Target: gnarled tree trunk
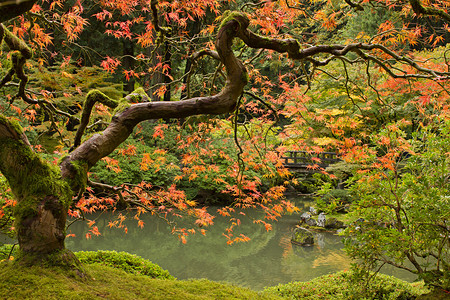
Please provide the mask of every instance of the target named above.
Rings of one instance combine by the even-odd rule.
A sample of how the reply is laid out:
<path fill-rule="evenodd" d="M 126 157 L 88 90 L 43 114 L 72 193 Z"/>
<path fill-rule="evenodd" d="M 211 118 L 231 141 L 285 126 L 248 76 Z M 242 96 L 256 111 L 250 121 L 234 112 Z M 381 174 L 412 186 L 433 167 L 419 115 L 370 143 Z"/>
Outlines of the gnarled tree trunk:
<path fill-rule="evenodd" d="M 64 244 L 67 210 L 71 202 L 73 193 L 68 182 L 62 179 L 60 169 L 44 161 L 34 152 L 19 125 L 0 116 L 0 171 L 7 179 L 17 202 L 14 210 L 15 226 L 20 247 L 21 257 L 32 263 L 36 261 L 47 260 L 49 255 L 64 254 L 65 248 Z M 61 257 L 52 257 L 56 262 L 60 261 Z"/>

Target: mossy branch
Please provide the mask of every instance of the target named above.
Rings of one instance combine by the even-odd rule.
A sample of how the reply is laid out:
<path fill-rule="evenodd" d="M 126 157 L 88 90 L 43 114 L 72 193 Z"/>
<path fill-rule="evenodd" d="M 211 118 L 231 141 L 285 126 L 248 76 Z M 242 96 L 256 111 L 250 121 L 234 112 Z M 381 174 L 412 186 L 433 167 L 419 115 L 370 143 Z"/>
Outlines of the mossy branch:
<path fill-rule="evenodd" d="M 0 24 L 1 31 L 3 31 L 3 37 L 5 42 L 11 50 L 16 51 L 20 51 L 21 55 L 22 54 L 25 59 L 30 59 L 32 56 L 32 51 L 30 47 L 22 40 L 17 37 L 13 34 L 2 24 Z"/>
<path fill-rule="evenodd" d="M 103 93 L 97 90 L 92 90 L 87 94 L 86 99 L 83 106 L 80 124 L 77 131 L 75 136 L 74 143 L 70 150 L 71 151 L 80 145 L 82 137 L 86 128 L 89 123 L 91 114 L 92 113 L 92 109 L 97 102 L 101 103 L 111 108 L 115 108 L 119 105 L 119 101 L 112 99 Z"/>
<path fill-rule="evenodd" d="M 38 154 L 33 151 L 21 127 L 16 123 L 0 115 L 0 171 L 6 178 L 17 201 L 14 212 L 16 230 L 22 253 L 48 253 L 58 249 L 64 249 L 64 232 L 67 209 L 71 203 L 73 193 L 67 181 L 62 178 L 60 170 L 46 161 L 42 160 Z"/>
<path fill-rule="evenodd" d="M 88 93 L 85 101 L 83 106 L 81 119 L 80 124 L 77 131 L 75 136 L 74 143 L 70 150 L 71 151 L 77 147 L 81 144 L 81 140 L 86 128 L 90 121 L 90 117 L 94 106 L 97 103 L 101 103 L 110 108 L 114 109 L 113 115 L 124 110 L 131 105 L 129 103 L 135 103 L 144 102 L 149 100 L 148 96 L 142 88 L 138 88 L 132 93 L 128 95 L 120 100 L 115 100 L 109 97 L 103 93 L 97 90 L 93 90 Z"/>
<path fill-rule="evenodd" d="M 448 22 L 450 21 L 450 15 L 446 11 L 442 9 L 438 9 L 434 7 L 427 7 L 423 6 L 420 0 L 410 0 L 409 2 L 414 12 L 418 15 L 425 15 L 436 16 L 440 17 Z"/>
<path fill-rule="evenodd" d="M 11 120 L 6 117 L 2 115 L 0 115 L 0 140 L 4 141 L 8 140 L 12 140 L 19 141 L 25 145 L 27 147 L 31 147 L 29 142 L 26 136 L 23 131 L 22 127 L 15 121 Z M 0 143 L 0 151 L 5 150 L 3 149 L 7 146 Z"/>
<path fill-rule="evenodd" d="M 11 81 L 14 74 L 16 74 L 20 81 L 19 87 L 19 91 L 16 97 L 20 97 L 25 101 L 30 104 L 37 104 L 37 101 L 31 99 L 26 95 L 25 90 L 26 83 L 28 82 L 28 78 L 25 74 L 24 67 L 26 60 L 32 58 L 32 52 L 31 48 L 27 46 L 25 42 L 17 37 L 1 24 L 0 25 L 0 43 L 3 39 L 5 42 L 12 51 L 14 51 L 11 57 L 12 66 L 4 77 L 0 80 L 0 88 L 4 86 L 7 82 Z"/>
<path fill-rule="evenodd" d="M 344 0 L 347 4 L 353 8 L 358 11 L 363 11 L 364 9 L 362 5 L 361 6 L 362 1 L 358 2 L 355 2 L 357 3 L 350 1 L 352 0 Z"/>

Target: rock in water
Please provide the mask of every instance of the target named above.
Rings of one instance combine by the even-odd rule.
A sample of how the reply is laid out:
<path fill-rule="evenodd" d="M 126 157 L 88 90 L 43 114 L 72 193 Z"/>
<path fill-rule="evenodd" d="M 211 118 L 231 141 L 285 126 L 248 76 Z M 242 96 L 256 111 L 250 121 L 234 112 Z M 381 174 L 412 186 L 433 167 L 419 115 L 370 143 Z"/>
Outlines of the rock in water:
<path fill-rule="evenodd" d="M 294 244 L 304 246 L 312 246 L 314 243 L 314 237 L 312 233 L 306 229 L 301 227 L 297 227 L 294 231 L 291 241 Z"/>

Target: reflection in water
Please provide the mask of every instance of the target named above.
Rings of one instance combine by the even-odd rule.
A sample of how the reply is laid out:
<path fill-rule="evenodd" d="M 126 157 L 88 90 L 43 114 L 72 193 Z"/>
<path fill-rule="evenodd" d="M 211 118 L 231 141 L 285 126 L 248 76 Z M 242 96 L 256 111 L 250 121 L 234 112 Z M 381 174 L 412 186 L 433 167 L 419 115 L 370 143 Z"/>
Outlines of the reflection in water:
<path fill-rule="evenodd" d="M 325 274 L 349 268 L 350 260 L 343 254 L 340 238 L 329 233 L 316 233 L 317 244 L 312 247 L 303 247 L 293 246 L 290 242 L 292 231 L 299 218 L 298 215 L 286 216 L 273 225 L 273 231 L 267 232 L 259 225 L 253 224 L 252 217 L 256 217 L 257 211 L 246 211 L 247 217 L 242 217 L 240 226 L 237 230 L 251 238 L 250 242 L 227 246 L 225 238 L 222 234 L 225 227 L 229 226 L 226 219 L 219 216 L 215 217 L 215 225 L 210 228 L 205 236 L 198 234 L 188 237 L 188 244 L 182 244 L 178 238 L 170 234 L 171 230 L 165 222 L 153 216 L 144 216 L 145 227 L 141 229 L 130 221 L 127 235 L 120 230 L 108 228 L 107 224 L 111 217 L 104 213 L 97 221 L 101 236 L 86 240 L 84 234 L 88 230 L 84 223 L 75 223 L 69 230 L 77 236 L 66 239 L 67 247 L 73 251 L 88 250 L 107 250 L 126 251 L 148 259 L 168 270 L 171 274 L 179 279 L 198 278 L 206 278 L 217 281 L 226 281 L 259 290 L 264 287 L 292 281 L 306 281 Z"/>

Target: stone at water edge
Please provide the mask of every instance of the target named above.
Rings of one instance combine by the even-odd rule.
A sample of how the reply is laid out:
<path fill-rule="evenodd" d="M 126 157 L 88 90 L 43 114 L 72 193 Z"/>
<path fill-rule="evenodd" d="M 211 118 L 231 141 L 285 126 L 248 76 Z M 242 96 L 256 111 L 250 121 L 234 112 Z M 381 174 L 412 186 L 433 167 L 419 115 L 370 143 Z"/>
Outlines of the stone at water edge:
<path fill-rule="evenodd" d="M 343 222 L 336 219 L 336 218 L 333 217 L 325 220 L 325 225 L 324 227 L 328 229 L 336 229 L 343 228 L 345 227 Z"/>
<path fill-rule="evenodd" d="M 316 220 L 315 220 L 311 218 L 312 219 L 307 220 L 305 223 L 309 226 L 317 226 L 317 224 Z"/>
<path fill-rule="evenodd" d="M 326 217 L 325 212 L 324 214 L 323 212 L 319 214 L 317 222 L 317 226 L 324 227 L 325 227 L 326 221 Z"/>
<path fill-rule="evenodd" d="M 304 222 L 308 221 L 312 216 L 310 212 L 304 212 L 300 217 L 301 221 Z"/>

